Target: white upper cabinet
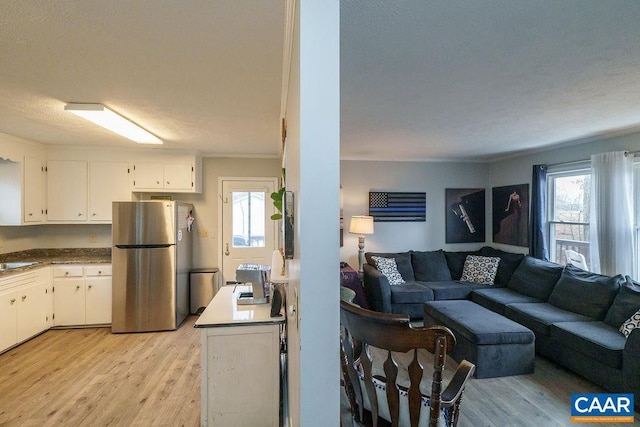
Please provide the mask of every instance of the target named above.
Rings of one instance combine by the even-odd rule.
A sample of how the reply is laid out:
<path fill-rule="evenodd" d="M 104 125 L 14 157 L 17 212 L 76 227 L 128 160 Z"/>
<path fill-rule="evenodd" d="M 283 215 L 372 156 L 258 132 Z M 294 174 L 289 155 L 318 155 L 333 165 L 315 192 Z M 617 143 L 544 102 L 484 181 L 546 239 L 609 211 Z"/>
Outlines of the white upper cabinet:
<path fill-rule="evenodd" d="M 174 163 L 170 164 L 164 164 L 164 189 L 181 190 L 192 191 L 194 186 L 193 179 L 193 165 L 184 163 Z"/>
<path fill-rule="evenodd" d="M 23 191 L 23 200 L 24 204 L 23 215 L 23 221 L 26 223 L 37 223 L 42 222 L 44 215 L 44 187 L 45 183 L 44 166 L 44 162 L 40 159 L 32 157 L 25 157 L 23 169 L 24 182 Z"/>
<path fill-rule="evenodd" d="M 129 166 L 127 162 L 107 161 L 96 161 L 94 162 L 89 162 L 89 188 L 88 192 L 89 206 L 89 215 L 88 220 L 91 222 L 101 222 L 110 223 L 112 219 L 112 201 L 127 201 L 131 200 L 131 192 L 129 176 Z"/>
<path fill-rule="evenodd" d="M 160 191 L 183 192 L 194 192 L 194 166 L 190 163 L 171 163 L 139 162 L 134 164 L 134 191 Z"/>
<path fill-rule="evenodd" d="M 83 222 L 87 221 L 87 161 L 52 160 L 47 162 L 47 220 L 54 222 Z"/>
<path fill-rule="evenodd" d="M 44 161 L 36 157 L 27 156 L 13 160 L 0 158 L 0 226 L 11 225 L 21 225 L 40 224 L 44 219 Z"/>

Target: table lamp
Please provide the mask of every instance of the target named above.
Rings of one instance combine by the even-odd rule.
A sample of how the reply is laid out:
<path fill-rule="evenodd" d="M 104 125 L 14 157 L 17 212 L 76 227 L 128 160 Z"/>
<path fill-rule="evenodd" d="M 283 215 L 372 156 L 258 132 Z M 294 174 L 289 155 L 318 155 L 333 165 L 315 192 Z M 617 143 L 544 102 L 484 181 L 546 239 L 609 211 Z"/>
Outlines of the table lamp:
<path fill-rule="evenodd" d="M 365 239 L 364 235 L 369 234 L 373 234 L 374 230 L 373 217 L 361 215 L 362 216 L 352 216 L 350 222 L 349 232 L 353 234 L 359 234 L 359 245 L 358 243 L 359 251 L 358 250 L 359 273 L 362 274 L 363 273 L 364 251 L 364 245 Z"/>

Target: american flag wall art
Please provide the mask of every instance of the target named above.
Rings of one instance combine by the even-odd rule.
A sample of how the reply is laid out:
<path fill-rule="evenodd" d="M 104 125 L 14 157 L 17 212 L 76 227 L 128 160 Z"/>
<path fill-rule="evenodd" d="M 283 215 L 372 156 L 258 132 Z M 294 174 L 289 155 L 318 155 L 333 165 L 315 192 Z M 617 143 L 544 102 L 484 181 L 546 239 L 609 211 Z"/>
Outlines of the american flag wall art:
<path fill-rule="evenodd" d="M 369 215 L 374 217 L 374 221 L 379 222 L 424 222 L 426 219 L 426 192 L 369 192 Z"/>

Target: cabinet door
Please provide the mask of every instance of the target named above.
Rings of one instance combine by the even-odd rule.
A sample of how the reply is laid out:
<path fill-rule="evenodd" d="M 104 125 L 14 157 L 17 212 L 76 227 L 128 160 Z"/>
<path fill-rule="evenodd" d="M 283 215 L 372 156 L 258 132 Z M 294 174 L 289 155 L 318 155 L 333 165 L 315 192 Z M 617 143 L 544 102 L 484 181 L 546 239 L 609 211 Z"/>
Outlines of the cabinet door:
<path fill-rule="evenodd" d="M 106 324 L 111 323 L 112 291 L 112 281 L 110 276 L 100 277 L 89 276 L 85 279 L 86 289 L 86 324 Z"/>
<path fill-rule="evenodd" d="M 54 323 L 57 326 L 74 325 L 81 325 L 85 324 L 85 282 L 83 278 L 66 279 L 54 280 Z"/>
<path fill-rule="evenodd" d="M 39 333 L 48 328 L 48 301 L 49 295 L 47 287 L 45 283 L 37 283 L 21 287 L 17 291 L 17 339 L 19 343 Z"/>
<path fill-rule="evenodd" d="M 17 343 L 17 298 L 15 290 L 0 292 L 0 352 L 12 346 Z"/>
<path fill-rule="evenodd" d="M 87 220 L 87 161 L 49 161 L 47 164 L 47 221 L 82 222 Z"/>
<path fill-rule="evenodd" d="M 191 190 L 193 184 L 192 173 L 193 169 L 191 164 L 175 163 L 177 164 L 164 164 L 164 189 Z"/>
<path fill-rule="evenodd" d="M 143 162 L 134 164 L 134 189 L 163 189 L 163 176 L 164 172 L 162 163 L 148 163 Z"/>
<path fill-rule="evenodd" d="M 25 156 L 24 169 L 24 190 L 23 201 L 24 199 L 23 219 L 24 223 L 41 222 L 43 218 L 44 208 L 43 188 L 44 186 L 44 168 L 42 160 Z"/>
<path fill-rule="evenodd" d="M 129 176 L 128 172 L 129 166 L 127 162 L 89 162 L 89 221 L 107 222 L 111 222 L 112 218 L 112 201 L 126 201 L 131 200 L 131 190 L 129 184 Z"/>

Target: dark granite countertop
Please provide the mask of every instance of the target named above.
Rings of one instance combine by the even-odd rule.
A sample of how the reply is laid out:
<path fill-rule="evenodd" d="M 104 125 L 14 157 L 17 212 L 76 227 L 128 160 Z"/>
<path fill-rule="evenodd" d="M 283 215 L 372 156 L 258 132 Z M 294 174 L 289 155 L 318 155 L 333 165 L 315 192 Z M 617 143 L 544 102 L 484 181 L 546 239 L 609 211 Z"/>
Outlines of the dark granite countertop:
<path fill-rule="evenodd" d="M 88 264 L 111 263 L 111 248 L 65 248 L 63 249 L 34 249 L 3 254 L 0 254 L 0 263 L 27 261 L 36 263 L 28 266 L 0 271 L 0 277 L 33 269 L 52 264 Z"/>

